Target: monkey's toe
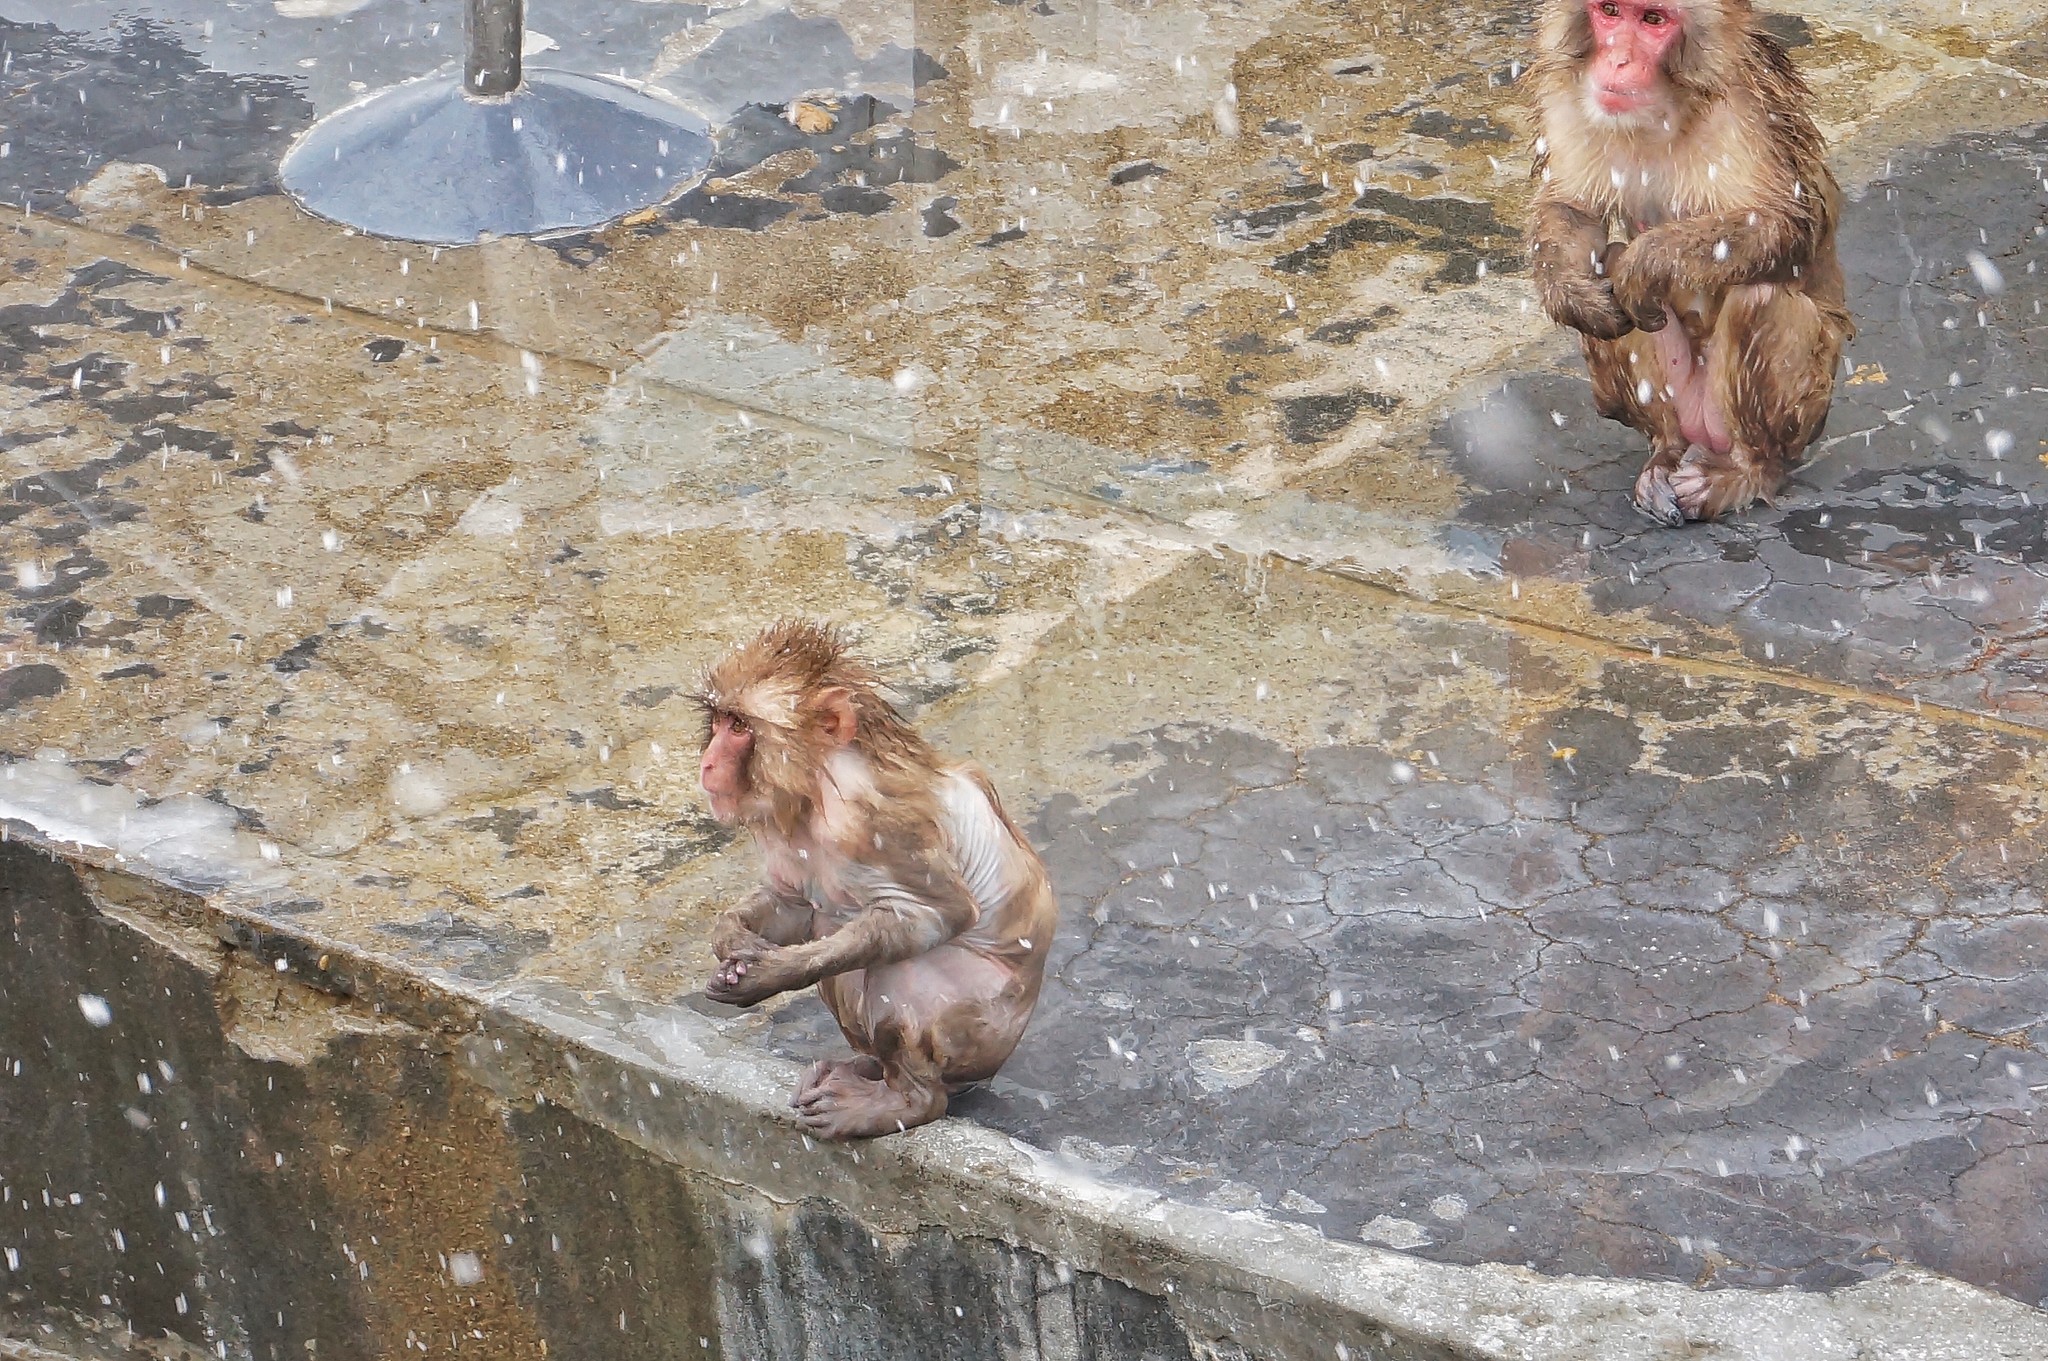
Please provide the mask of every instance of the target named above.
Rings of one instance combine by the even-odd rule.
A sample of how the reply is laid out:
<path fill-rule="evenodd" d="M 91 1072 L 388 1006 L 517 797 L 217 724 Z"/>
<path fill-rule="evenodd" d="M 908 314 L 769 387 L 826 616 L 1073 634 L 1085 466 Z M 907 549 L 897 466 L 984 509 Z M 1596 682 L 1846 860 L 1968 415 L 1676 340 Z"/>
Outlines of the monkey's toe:
<path fill-rule="evenodd" d="M 1663 466 L 1654 463 L 1643 470 L 1635 486 L 1633 501 L 1636 508 L 1650 518 L 1668 527 L 1677 527 L 1685 524 L 1686 516 L 1674 491 L 1672 476 Z"/>
<path fill-rule="evenodd" d="M 820 1061 L 810 1065 L 790 1099 L 791 1108 L 804 1109 L 828 1081 L 838 1075 L 843 1074 L 853 1079 L 879 1082 L 883 1076 L 883 1069 L 879 1061 L 867 1055 L 858 1055 L 851 1060 Z"/>
<path fill-rule="evenodd" d="M 1678 504 L 1688 520 L 1709 521 L 1744 509 L 1776 489 L 1778 479 L 1772 476 L 1772 466 L 1748 461 L 1735 454 L 1720 454 L 1699 445 L 1691 446 L 1671 475 L 1671 483 Z"/>
<path fill-rule="evenodd" d="M 832 1064 L 821 1061 L 809 1065 L 788 1102 L 792 1108 L 801 1108 L 810 1094 L 830 1071 Z"/>
<path fill-rule="evenodd" d="M 1671 489 L 1682 519 L 1695 521 L 1714 518 L 1709 508 L 1714 496 L 1714 476 L 1699 464 L 1687 464 L 1674 471 L 1671 477 Z"/>

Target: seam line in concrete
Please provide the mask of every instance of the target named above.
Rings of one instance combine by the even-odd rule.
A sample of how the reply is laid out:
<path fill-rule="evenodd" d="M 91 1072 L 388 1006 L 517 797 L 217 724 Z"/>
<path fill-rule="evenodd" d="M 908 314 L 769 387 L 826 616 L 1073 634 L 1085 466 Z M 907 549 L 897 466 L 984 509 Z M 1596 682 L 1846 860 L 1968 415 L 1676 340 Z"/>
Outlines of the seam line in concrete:
<path fill-rule="evenodd" d="M 1274 557 L 1315 574 L 1341 580 L 1376 595 L 1389 604 L 1492 625 L 1615 660 L 1663 666 L 1702 677 L 1771 685 L 1893 712 L 1965 724 L 2035 743 L 2048 736 L 2041 728 L 1990 715 L 1786 671 L 1651 650 L 1592 633 L 1473 606 L 1437 600 L 1347 572 L 1341 564 L 1324 563 L 1267 549 Z M 465 354 L 515 364 L 521 354 L 538 354 L 554 364 L 587 374 L 598 388 L 611 388 L 612 370 L 585 358 L 521 346 L 496 333 L 465 333 L 430 324 L 408 327 L 375 311 L 253 281 L 196 261 L 179 252 L 82 223 L 46 216 L 41 223 L 59 227 L 59 234 L 86 236 L 123 263 L 140 267 L 175 259 L 183 272 L 197 271 L 213 286 L 234 292 L 318 307 L 365 326 L 425 331 Z M 641 380 L 735 412 L 745 412 L 785 426 L 847 440 L 855 447 L 885 448 L 870 437 L 813 422 L 664 379 Z M 1089 502 L 1116 517 L 1140 520 L 1186 534 L 1189 525 L 1139 508 L 1114 505 L 1083 490 L 1061 487 L 1024 471 L 1013 475 L 1040 489 Z M 1222 540 L 1196 539 L 1196 546 L 1230 549 Z"/>
<path fill-rule="evenodd" d="M 1306 572 L 1342 581 L 1391 605 L 1481 623 L 1613 660 L 1657 666 L 1706 678 L 1764 684 L 1903 714 L 1968 725 L 2035 743 L 2048 739 L 2048 731 L 2024 723 L 1948 705 L 1827 680 L 1796 672 L 1723 661 L 1636 646 L 1605 636 L 1477 606 L 1434 599 L 1349 570 L 1342 564 L 1319 562 L 1269 548 L 1260 551 Z M 1088 493 L 1067 491 L 1121 515 L 1166 527 L 1185 529 L 1179 522 L 1143 510 L 1100 502 Z M 1198 546 L 1211 546 L 1250 556 L 1246 551 L 1220 541 L 1205 540 Z"/>

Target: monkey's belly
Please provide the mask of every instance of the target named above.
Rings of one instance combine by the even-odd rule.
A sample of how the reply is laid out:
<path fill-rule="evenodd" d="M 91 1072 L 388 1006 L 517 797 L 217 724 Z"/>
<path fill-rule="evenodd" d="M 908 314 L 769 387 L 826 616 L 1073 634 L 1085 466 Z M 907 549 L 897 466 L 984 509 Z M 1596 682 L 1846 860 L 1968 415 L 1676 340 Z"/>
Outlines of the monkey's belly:
<path fill-rule="evenodd" d="M 1708 341 L 1694 342 L 1683 317 L 1667 306 L 1667 324 L 1652 337 L 1665 391 L 1676 409 L 1684 438 L 1691 444 L 1701 445 L 1718 453 L 1728 453 L 1733 446 L 1727 415 L 1721 407 L 1710 380 Z"/>

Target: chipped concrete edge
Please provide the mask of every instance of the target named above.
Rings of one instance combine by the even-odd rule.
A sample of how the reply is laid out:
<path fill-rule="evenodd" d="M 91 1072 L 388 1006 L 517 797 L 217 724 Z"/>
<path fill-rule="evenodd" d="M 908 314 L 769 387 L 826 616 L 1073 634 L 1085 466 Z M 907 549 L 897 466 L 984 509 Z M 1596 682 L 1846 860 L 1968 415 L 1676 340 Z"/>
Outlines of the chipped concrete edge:
<path fill-rule="evenodd" d="M 952 1119 L 900 1136 L 854 1145 L 815 1145 L 795 1128 L 785 1104 L 798 1067 L 725 1035 L 713 1018 L 684 1006 L 653 1004 L 522 981 L 492 989 L 318 935 L 229 890 L 203 895 L 9 817 L 4 834 L 72 865 L 99 912 L 195 965 L 199 940 L 253 953 L 263 967 L 448 1039 L 462 1072 L 507 1102 L 552 1104 L 693 1175 L 784 1206 L 823 1199 L 876 1233 L 938 1232 L 1000 1241 L 1164 1299 L 1192 1338 L 1228 1343 L 1270 1360 L 1363 1354 L 1498 1361 L 1715 1361 L 1796 1355 L 1809 1361 L 2028 1361 L 2048 1355 L 2048 1313 L 1912 1266 L 1833 1292 L 1697 1290 L 1676 1283 L 1552 1276 L 1503 1265 L 1457 1266 L 1325 1238 L 1310 1228 L 1253 1212 L 1220 1211 L 1102 1180 L 1069 1160 L 965 1120 Z"/>

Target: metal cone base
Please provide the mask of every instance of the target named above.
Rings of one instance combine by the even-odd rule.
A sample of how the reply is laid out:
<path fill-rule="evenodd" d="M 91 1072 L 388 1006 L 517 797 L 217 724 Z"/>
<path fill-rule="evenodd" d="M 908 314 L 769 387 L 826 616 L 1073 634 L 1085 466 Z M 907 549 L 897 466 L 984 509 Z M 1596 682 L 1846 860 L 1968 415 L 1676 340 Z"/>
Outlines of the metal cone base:
<path fill-rule="evenodd" d="M 379 236 L 448 246 L 468 244 L 487 236 L 533 236 L 594 227 L 665 200 L 706 168 L 713 152 L 708 127 L 692 113 L 625 82 L 544 68 L 526 71 L 524 82 L 507 96 L 466 98 L 459 77 L 428 77 L 382 91 L 326 117 L 307 131 L 285 156 L 279 173 L 285 189 L 312 214 Z"/>

